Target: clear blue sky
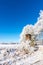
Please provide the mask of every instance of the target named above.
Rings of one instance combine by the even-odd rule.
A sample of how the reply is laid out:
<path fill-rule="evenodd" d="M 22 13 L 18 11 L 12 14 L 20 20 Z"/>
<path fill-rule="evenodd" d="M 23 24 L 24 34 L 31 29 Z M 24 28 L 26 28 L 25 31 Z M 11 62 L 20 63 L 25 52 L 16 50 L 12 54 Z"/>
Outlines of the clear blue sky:
<path fill-rule="evenodd" d="M 43 0 L 0 0 L 0 42 L 15 42 L 19 40 L 19 34 L 21 33 L 22 29 L 24 26 L 24 25 L 31 24 L 35 24 L 36 20 L 37 22 L 37 18 L 39 15 L 39 11 L 42 10 L 43 10 Z"/>

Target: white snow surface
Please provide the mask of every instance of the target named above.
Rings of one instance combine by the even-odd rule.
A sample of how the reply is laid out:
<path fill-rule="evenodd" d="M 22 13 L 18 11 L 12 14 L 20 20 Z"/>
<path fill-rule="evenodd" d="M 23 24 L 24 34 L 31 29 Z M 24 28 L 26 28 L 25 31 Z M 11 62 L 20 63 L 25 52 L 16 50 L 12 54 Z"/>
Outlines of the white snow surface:
<path fill-rule="evenodd" d="M 30 56 L 29 54 L 20 55 L 20 54 L 18 54 L 18 52 L 19 50 L 17 50 L 18 48 L 17 48 L 19 46 L 19 44 L 16 45 L 15 44 L 12 44 L 12 45 L 2 45 L 0 44 L 0 65 L 4 64 L 3 65 L 38 65 L 39 64 L 39 65 L 43 65 L 43 46 L 42 45 L 37 46 L 40 48 L 38 50 L 32 53 Z M 16 47 L 17 46 L 17 47 Z"/>

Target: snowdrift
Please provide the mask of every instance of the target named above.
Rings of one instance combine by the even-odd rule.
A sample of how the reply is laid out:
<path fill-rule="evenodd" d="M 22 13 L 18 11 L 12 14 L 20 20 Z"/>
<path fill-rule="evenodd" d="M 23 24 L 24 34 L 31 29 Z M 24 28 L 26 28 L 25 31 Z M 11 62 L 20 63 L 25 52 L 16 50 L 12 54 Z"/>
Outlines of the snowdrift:
<path fill-rule="evenodd" d="M 43 46 L 41 45 L 39 45 L 39 49 L 31 54 L 32 55 L 27 54 L 23 55 L 18 54 L 18 51 L 20 50 L 17 50 L 19 45 L 17 44 L 18 45 L 13 44 L 15 45 L 0 45 L 0 65 L 3 65 L 1 64 L 6 65 L 32 65 L 30 64 L 35 65 L 39 65 L 37 64 L 42 65 L 43 65 Z"/>

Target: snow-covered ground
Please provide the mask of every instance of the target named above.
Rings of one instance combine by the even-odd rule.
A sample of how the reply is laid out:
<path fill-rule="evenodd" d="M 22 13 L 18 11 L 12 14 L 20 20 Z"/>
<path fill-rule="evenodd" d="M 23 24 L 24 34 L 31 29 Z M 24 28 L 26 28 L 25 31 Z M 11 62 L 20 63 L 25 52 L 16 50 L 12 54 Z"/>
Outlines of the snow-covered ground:
<path fill-rule="evenodd" d="M 19 55 L 18 52 L 17 47 L 20 45 L 16 44 L 12 44 L 4 45 L 0 44 L 0 65 L 39 65 L 37 64 L 42 65 L 43 65 L 43 45 L 39 45 L 39 49 L 31 54 L 32 55 L 27 54 L 23 55 Z"/>

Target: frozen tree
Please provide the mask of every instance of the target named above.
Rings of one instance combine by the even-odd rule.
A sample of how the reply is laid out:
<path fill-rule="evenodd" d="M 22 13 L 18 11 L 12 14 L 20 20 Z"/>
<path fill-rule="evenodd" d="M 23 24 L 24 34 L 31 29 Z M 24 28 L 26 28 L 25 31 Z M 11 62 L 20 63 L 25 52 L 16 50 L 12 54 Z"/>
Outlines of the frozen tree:
<path fill-rule="evenodd" d="M 40 33 L 43 29 L 43 10 L 40 10 L 39 16 L 40 15 L 37 20 L 37 21 L 34 26 L 34 33 L 36 34 L 40 34 Z"/>
<path fill-rule="evenodd" d="M 25 41 L 25 34 L 31 34 L 33 39 L 39 38 L 36 36 L 40 35 L 40 34 L 43 29 L 43 10 L 40 10 L 39 16 L 36 23 L 33 25 L 29 25 L 29 24 L 25 26 L 24 27 L 20 35 L 20 40 L 21 42 Z"/>

